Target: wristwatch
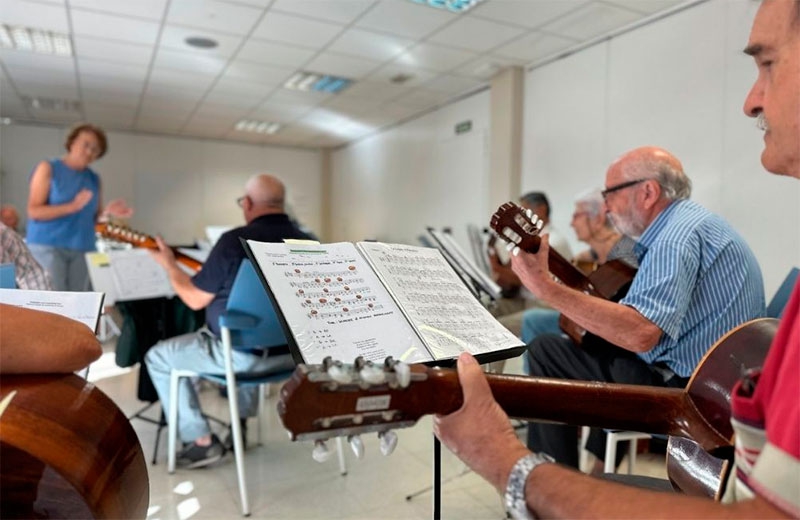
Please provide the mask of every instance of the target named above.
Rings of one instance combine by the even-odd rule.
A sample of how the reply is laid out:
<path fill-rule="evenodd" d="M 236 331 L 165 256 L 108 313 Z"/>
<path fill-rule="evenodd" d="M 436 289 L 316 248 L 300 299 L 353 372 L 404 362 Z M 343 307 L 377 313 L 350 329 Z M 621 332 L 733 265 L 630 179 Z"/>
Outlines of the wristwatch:
<path fill-rule="evenodd" d="M 509 476 L 504 497 L 504 502 L 508 516 L 516 520 L 531 520 L 533 517 L 528 510 L 525 495 L 525 488 L 526 482 L 531 471 L 538 466 L 544 463 L 552 463 L 556 461 L 550 456 L 544 453 L 531 453 L 520 458 L 515 464 Z"/>

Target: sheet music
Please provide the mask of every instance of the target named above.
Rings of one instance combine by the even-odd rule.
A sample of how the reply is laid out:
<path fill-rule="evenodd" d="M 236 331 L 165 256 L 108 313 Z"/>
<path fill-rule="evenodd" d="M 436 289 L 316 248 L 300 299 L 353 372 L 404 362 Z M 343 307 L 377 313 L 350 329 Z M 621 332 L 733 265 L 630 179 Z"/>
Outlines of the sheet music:
<path fill-rule="evenodd" d="M 455 358 L 463 351 L 478 354 L 522 346 L 521 342 L 495 319 L 473 296 L 437 249 L 395 244 L 360 242 L 358 247 L 402 308 L 404 313 L 422 337 L 435 359 Z"/>
<path fill-rule="evenodd" d="M 45 291 L 14 289 L 0 289 L 0 303 L 35 310 L 49 312 L 79 321 L 89 327 L 92 331 L 96 332 L 103 302 L 103 293 L 94 292 Z"/>
<path fill-rule="evenodd" d="M 430 354 L 368 264 L 351 243 L 341 243 L 320 245 L 269 243 L 248 240 L 248 244 L 278 303 L 306 363 L 320 363 L 327 355 L 350 364 L 358 355 L 372 361 L 381 362 L 388 356 L 411 363 L 432 360 Z"/>
<path fill-rule="evenodd" d="M 147 249 L 130 249 L 130 250 L 108 251 L 108 256 L 111 268 L 112 279 L 116 289 L 116 296 L 118 301 L 138 300 L 166 296 L 171 296 L 175 294 L 172 288 L 165 270 L 152 258 Z"/>

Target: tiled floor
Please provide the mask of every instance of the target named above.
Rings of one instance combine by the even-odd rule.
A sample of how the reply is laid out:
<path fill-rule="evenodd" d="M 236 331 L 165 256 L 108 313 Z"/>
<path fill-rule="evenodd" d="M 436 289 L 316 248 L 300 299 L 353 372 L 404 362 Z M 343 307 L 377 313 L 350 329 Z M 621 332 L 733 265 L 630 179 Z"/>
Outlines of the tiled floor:
<path fill-rule="evenodd" d="M 335 456 L 322 465 L 311 459 L 311 444 L 290 442 L 280 423 L 275 409 L 277 391 L 273 391 L 268 401 L 268 414 L 263 418 L 264 440 L 263 446 L 255 446 L 256 427 L 252 419 L 248 431 L 250 446 L 245 459 L 252 518 L 308 519 L 313 518 L 393 519 L 429 519 L 432 512 L 431 492 L 425 491 L 409 501 L 405 496 L 428 488 L 432 479 L 432 438 L 430 417 L 423 419 L 415 427 L 398 431 L 399 441 L 397 449 L 388 457 L 381 456 L 375 435 L 364 438 L 366 449 L 365 457 L 359 460 L 347 449 L 348 475 L 341 476 Z M 150 465 L 150 509 L 147 520 L 222 518 L 240 518 L 239 499 L 234 459 L 230 454 L 219 463 L 209 468 L 193 470 L 177 470 L 172 476 L 166 472 L 166 429 L 161 436 L 157 465 Z M 442 463 L 442 519 L 505 519 L 500 498 L 488 484 L 465 468 L 455 457 L 443 448 Z M 129 417 L 143 405 L 135 399 L 138 369 L 127 371 L 113 370 L 113 342 L 106 346 L 108 353 L 89 373 L 92 380 L 116 402 Z M 148 464 L 152 457 L 156 434 L 156 425 L 134 419 L 132 423 L 140 439 Z M 227 402 L 210 389 L 200 394 L 206 412 L 221 418 L 227 415 Z M 663 459 L 657 456 L 639 455 L 636 473 L 664 476 Z M 514 360 L 507 364 L 506 372 L 519 372 L 521 364 Z M 155 418 L 159 406 L 149 410 Z"/>

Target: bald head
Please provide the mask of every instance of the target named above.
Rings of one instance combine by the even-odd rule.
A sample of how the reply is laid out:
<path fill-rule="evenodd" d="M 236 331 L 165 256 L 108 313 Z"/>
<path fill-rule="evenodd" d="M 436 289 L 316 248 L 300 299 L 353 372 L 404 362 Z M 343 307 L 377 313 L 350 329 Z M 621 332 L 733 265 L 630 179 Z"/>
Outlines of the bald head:
<path fill-rule="evenodd" d="M 685 175 L 681 162 L 669 152 L 659 147 L 648 146 L 638 148 L 628 152 L 612 163 L 607 173 L 622 182 L 643 179 L 656 179 L 662 190 L 662 197 L 668 200 L 687 199 L 691 194 L 691 180 Z"/>
<path fill-rule="evenodd" d="M 248 223 L 260 216 L 269 214 L 284 213 L 285 188 L 282 182 L 277 178 L 271 175 L 265 174 L 258 174 L 251 177 L 247 182 L 245 186 L 245 196 L 241 204 L 245 215 L 245 219 Z"/>

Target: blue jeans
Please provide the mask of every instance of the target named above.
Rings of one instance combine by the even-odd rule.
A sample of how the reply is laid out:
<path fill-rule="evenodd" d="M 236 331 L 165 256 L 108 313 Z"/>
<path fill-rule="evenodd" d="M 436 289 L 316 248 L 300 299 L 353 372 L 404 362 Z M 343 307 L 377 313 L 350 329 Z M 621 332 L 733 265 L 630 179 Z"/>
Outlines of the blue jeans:
<path fill-rule="evenodd" d="M 53 289 L 59 291 L 86 291 L 90 290 L 89 276 L 85 258 L 85 252 L 77 250 L 39 244 L 28 244 L 29 249 L 36 260 L 49 274 L 51 278 Z"/>
<path fill-rule="evenodd" d="M 560 314 L 558 311 L 551 309 L 534 308 L 525 311 L 522 318 L 521 335 L 521 339 L 527 346 L 540 335 L 549 334 L 561 334 L 558 322 Z M 530 366 L 529 351 L 523 356 L 524 370 L 525 374 L 530 374 Z"/>
<path fill-rule="evenodd" d="M 222 341 L 214 336 L 206 327 L 194 332 L 160 341 L 148 351 L 145 357 L 145 363 L 166 415 L 170 406 L 170 374 L 172 369 L 180 369 L 203 373 L 224 374 L 225 370 Z M 183 442 L 191 442 L 210 433 L 207 421 L 203 415 L 194 386 L 189 378 L 181 378 L 178 390 L 178 435 Z M 237 373 L 245 372 L 278 371 L 288 370 L 295 366 L 290 354 L 267 357 L 254 355 L 248 352 L 232 350 L 233 371 Z M 240 417 L 248 417 L 256 415 L 258 402 L 258 386 L 237 389 L 240 413 Z"/>

